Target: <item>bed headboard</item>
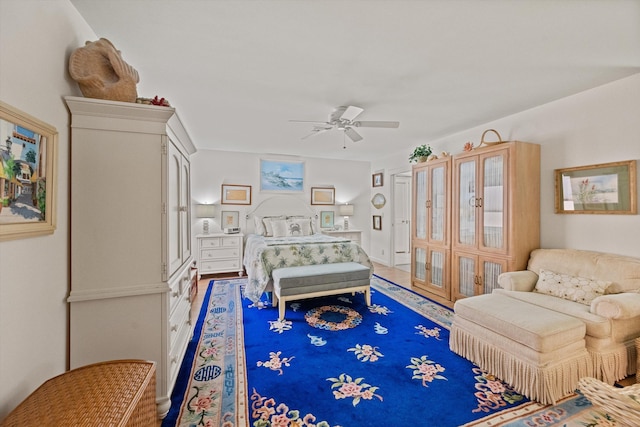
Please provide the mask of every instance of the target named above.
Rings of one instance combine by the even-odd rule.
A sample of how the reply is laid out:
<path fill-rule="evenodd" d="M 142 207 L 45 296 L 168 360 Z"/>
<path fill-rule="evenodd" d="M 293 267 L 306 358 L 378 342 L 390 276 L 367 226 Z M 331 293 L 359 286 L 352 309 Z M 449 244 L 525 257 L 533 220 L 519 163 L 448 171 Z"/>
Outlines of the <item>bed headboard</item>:
<path fill-rule="evenodd" d="M 300 197 L 292 195 L 276 195 L 267 198 L 258 203 L 253 210 L 248 211 L 246 215 L 246 228 L 245 233 L 254 233 L 254 217 L 277 216 L 281 215 L 294 216 L 305 216 L 313 218 L 315 225 L 317 225 L 318 215 L 308 202 Z"/>

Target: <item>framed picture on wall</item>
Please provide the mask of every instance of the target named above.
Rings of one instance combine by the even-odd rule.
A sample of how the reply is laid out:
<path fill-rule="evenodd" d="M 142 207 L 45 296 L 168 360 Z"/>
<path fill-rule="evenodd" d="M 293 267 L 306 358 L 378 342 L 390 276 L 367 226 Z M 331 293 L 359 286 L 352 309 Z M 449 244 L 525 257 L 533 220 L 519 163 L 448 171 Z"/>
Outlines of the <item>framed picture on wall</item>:
<path fill-rule="evenodd" d="M 382 228 L 382 216 L 378 215 L 373 215 L 373 229 L 376 230 L 381 230 Z"/>
<path fill-rule="evenodd" d="M 636 185 L 636 160 L 625 161 L 560 169 L 555 170 L 555 212 L 566 214 L 637 214 Z"/>
<path fill-rule="evenodd" d="M 376 173 L 372 175 L 372 186 L 375 187 L 379 187 L 383 186 L 383 174 L 381 171 L 380 173 Z"/>
<path fill-rule="evenodd" d="M 320 216 L 320 227 L 330 229 L 334 228 L 334 212 L 332 211 L 321 211 Z"/>
<path fill-rule="evenodd" d="M 304 191 L 304 181 L 305 165 L 303 161 L 270 160 L 262 159 L 260 161 L 260 191 L 287 192 L 300 192 Z"/>
<path fill-rule="evenodd" d="M 222 184 L 221 204 L 240 205 L 251 205 L 251 186 L 245 185 L 240 185 Z"/>
<path fill-rule="evenodd" d="M 56 227 L 56 188 L 58 132 L 54 127 L 11 106 L 0 101 L 0 241 L 38 236 L 53 233 Z"/>
<path fill-rule="evenodd" d="M 335 188 L 331 187 L 311 187 L 311 205 L 335 205 Z"/>
<path fill-rule="evenodd" d="M 234 228 L 239 227 L 239 211 L 221 211 L 221 229 L 228 228 Z"/>

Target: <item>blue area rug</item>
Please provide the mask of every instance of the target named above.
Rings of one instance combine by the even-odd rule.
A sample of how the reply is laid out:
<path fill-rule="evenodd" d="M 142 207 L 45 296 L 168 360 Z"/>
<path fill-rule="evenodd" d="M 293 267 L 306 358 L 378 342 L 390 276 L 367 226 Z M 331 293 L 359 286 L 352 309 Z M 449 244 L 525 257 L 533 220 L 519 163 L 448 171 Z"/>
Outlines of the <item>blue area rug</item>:
<path fill-rule="evenodd" d="M 529 401 L 496 378 L 482 371 L 468 361 L 450 352 L 448 348 L 449 328 L 453 314 L 451 310 L 375 275 L 372 281 L 372 307 L 366 307 L 362 294 L 327 297 L 298 301 L 287 305 L 286 320 L 277 321 L 277 311 L 265 297 L 258 305 L 241 298 L 243 279 L 217 280 L 210 285 L 195 332 L 182 365 L 172 398 L 172 407 L 162 426 L 283 426 L 348 427 L 375 426 L 548 426 L 555 425 L 578 426 L 612 425 L 608 416 L 594 411 L 587 400 L 578 394 L 570 396 L 554 406 L 544 406 Z"/>

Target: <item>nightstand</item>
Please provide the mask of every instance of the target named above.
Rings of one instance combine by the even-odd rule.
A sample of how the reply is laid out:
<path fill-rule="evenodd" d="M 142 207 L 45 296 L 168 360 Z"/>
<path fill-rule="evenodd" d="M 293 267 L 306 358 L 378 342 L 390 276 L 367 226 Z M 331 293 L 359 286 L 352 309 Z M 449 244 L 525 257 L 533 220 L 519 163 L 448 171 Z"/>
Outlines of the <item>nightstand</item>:
<path fill-rule="evenodd" d="M 199 275 L 230 272 L 237 271 L 239 276 L 243 276 L 243 267 L 242 263 L 243 251 L 243 238 L 244 234 L 240 233 L 234 234 L 215 233 L 197 235 L 199 264 L 198 265 Z"/>
<path fill-rule="evenodd" d="M 354 230 L 348 229 L 350 230 L 322 230 L 322 233 L 333 236 L 338 237 L 346 238 L 359 245 L 361 245 L 361 230 Z"/>

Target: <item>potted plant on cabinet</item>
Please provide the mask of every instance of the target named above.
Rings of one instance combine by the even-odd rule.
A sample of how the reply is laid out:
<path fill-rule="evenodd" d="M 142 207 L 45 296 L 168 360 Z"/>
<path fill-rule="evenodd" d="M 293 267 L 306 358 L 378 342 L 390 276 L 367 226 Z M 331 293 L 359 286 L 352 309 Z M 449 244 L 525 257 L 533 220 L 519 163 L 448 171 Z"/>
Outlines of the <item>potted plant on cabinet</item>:
<path fill-rule="evenodd" d="M 429 145 L 423 144 L 423 145 L 416 147 L 412 153 L 409 158 L 410 163 L 415 162 L 413 161 L 420 162 L 425 162 L 432 153 L 432 149 Z"/>

